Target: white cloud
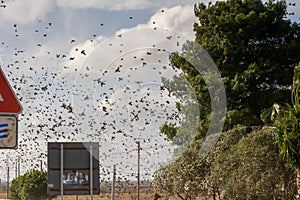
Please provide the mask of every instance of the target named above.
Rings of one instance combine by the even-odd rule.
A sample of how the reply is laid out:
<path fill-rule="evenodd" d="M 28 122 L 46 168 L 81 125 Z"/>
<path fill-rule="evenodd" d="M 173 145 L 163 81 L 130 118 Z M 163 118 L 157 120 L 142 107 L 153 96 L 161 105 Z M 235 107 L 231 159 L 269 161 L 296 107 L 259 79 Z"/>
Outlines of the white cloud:
<path fill-rule="evenodd" d="M 159 21 L 162 25 L 157 24 L 155 29 L 149 25 L 153 24 L 151 20 L 146 24 L 129 29 L 124 29 L 118 32 L 116 36 L 100 42 L 98 46 L 91 46 L 87 42 L 77 45 L 76 56 L 83 47 L 87 49 L 87 58 L 78 54 L 72 62 L 72 67 L 60 73 L 65 75 L 68 80 L 73 78 L 72 97 L 72 105 L 75 115 L 79 117 L 83 113 L 91 113 L 94 118 L 104 120 L 105 118 L 97 102 L 112 101 L 108 104 L 114 104 L 123 108 L 117 109 L 111 109 L 117 111 L 115 115 L 117 119 L 115 123 L 121 121 L 119 114 L 123 114 L 124 119 L 128 119 L 128 111 L 125 105 L 129 104 L 125 100 L 134 96 L 137 85 L 144 84 L 157 86 L 161 84 L 161 76 L 172 78 L 172 73 L 167 72 L 169 61 L 169 52 L 180 51 L 183 43 L 192 38 L 187 37 L 181 33 L 187 33 L 192 32 L 192 27 L 187 30 L 182 29 L 182 25 L 190 21 L 190 17 L 177 17 L 176 13 L 181 14 L 183 9 L 189 9 L 181 6 L 165 11 L 167 13 L 165 22 L 158 12 L 151 19 Z M 89 127 L 89 119 L 85 115 L 85 119 L 80 119 L 84 131 Z M 156 119 L 152 118 L 152 125 L 157 128 L 159 125 L 154 125 Z M 151 93 L 151 98 L 158 100 L 160 99 L 154 95 Z M 164 108 L 158 107 L 154 113 L 161 114 L 157 111 Z M 140 112 L 141 122 L 146 123 Z M 74 67 L 76 66 L 76 76 L 74 79 Z M 177 26 L 181 28 L 180 31 L 176 30 Z M 135 100 L 143 98 L 138 96 Z M 112 117 L 112 111 L 108 117 Z M 127 127 L 133 124 L 125 124 Z M 169 30 L 174 28 L 176 31 Z M 127 98 L 124 97 L 129 94 Z M 167 102 L 165 98 L 163 101 Z M 172 112 L 165 112 L 170 114 Z"/>
<path fill-rule="evenodd" d="M 77 73 L 77 70 L 80 70 L 86 60 L 99 44 L 100 43 L 107 39 L 107 37 L 105 36 L 100 35 L 92 41 L 91 40 L 87 40 L 72 47 L 69 52 L 67 56 L 68 59 L 61 63 L 61 66 L 65 66 L 67 68 L 62 68 L 58 76 L 59 79 L 63 78 L 67 75 L 68 76 L 73 75 Z"/>
<path fill-rule="evenodd" d="M 148 22 L 129 29 L 123 29 L 117 32 L 115 36 L 110 38 L 99 37 L 92 43 L 88 40 L 78 44 L 71 49 L 68 57 L 74 57 L 74 59 L 63 64 L 70 66 L 59 72 L 59 76 L 72 81 L 72 104 L 75 115 L 80 117 L 81 113 L 91 113 L 95 119 L 107 120 L 103 115 L 102 109 L 99 107 L 99 102 L 105 102 L 106 97 L 113 102 L 119 102 L 115 105 L 122 106 L 124 104 L 124 97 L 127 93 L 122 95 L 118 92 L 122 92 L 126 86 L 131 87 L 130 93 L 133 94 L 136 82 L 156 84 L 157 85 L 161 84 L 161 76 L 172 78 L 172 73 L 167 73 L 166 69 L 169 63 L 169 52 L 180 51 L 183 43 L 188 39 L 193 39 L 193 24 L 195 20 L 192 6 L 174 6 L 176 7 L 161 10 L 154 14 Z M 88 120 L 81 119 L 82 123 L 81 125 L 83 130 L 87 129 L 89 122 Z M 122 113 L 129 114 L 126 110 L 120 108 L 115 110 Z M 162 73 L 155 76 L 149 72 L 153 69 L 157 73 Z M 81 54 L 82 49 L 86 51 L 86 56 Z M 120 67 L 120 73 L 116 73 L 117 67 Z M 160 99 L 152 94 L 152 99 Z M 141 122 L 145 123 L 145 119 L 141 117 Z M 157 120 L 153 118 L 151 125 Z M 103 87 L 97 81 L 104 83 Z M 118 112 L 115 117 L 119 119 Z M 153 113 L 160 115 L 157 111 Z M 127 85 L 120 85 L 122 82 Z M 157 70 L 159 66 L 162 70 Z M 156 78 L 155 81 L 150 78 Z M 109 117 L 114 114 L 112 112 Z"/>
<path fill-rule="evenodd" d="M 199 2 L 192 0 L 188 0 L 184 1 L 178 0 L 167 0 L 163 1 L 157 0 L 132 0 L 128 1 L 120 0 L 90 0 L 86 1 L 78 0 L 29 0 L 31 1 L 23 0 L 16 0 L 14 1 L 5 2 L 6 8 L 0 10 L 0 17 L 18 23 L 27 23 L 31 22 L 37 18 L 41 18 L 51 11 L 56 7 L 64 7 L 76 9 L 81 9 L 96 8 L 103 9 L 120 11 L 121 10 L 135 10 L 152 8 L 171 7 L 178 5 L 193 5 Z"/>
<path fill-rule="evenodd" d="M 171 7 L 177 5 L 181 5 L 194 4 L 198 2 L 194 0 L 187 0 L 183 1 L 179 0 L 163 0 L 165 1 L 157 0 L 129 0 L 126 1 L 122 0 L 91 0 L 87 1 L 75 0 L 57 0 L 57 2 L 59 6 L 76 8 L 98 8 L 112 10 L 126 10 L 139 9 L 167 7 Z"/>
<path fill-rule="evenodd" d="M 185 6 L 177 6 L 167 9 L 168 8 L 163 8 L 159 11 L 154 14 L 146 24 L 141 24 L 133 28 L 127 29 L 123 29 L 119 31 L 116 33 L 117 35 L 122 33 L 128 31 L 135 29 L 148 28 L 152 28 L 156 27 L 160 29 L 161 29 L 171 30 L 177 32 L 186 36 L 192 39 L 194 38 L 193 25 L 197 20 L 197 19 L 194 14 L 193 10 L 193 6 L 189 5 Z"/>
<path fill-rule="evenodd" d="M 175 7 L 171 9 L 181 8 L 179 7 L 189 5 L 190 7 L 200 2 L 195 0 L 163 0 L 165 1 L 157 0 L 130 0 L 126 1 L 122 0 L 90 0 L 86 1 L 78 0 L 29 0 L 31 1 L 23 0 L 16 0 L 14 1 L 9 1 L 5 3 L 6 8 L 0 10 L 0 17 L 14 22 L 23 23 L 28 23 L 34 20 L 39 17 L 40 18 L 44 16 L 52 10 L 56 6 L 60 7 L 64 7 L 76 9 L 83 9 L 94 8 L 110 10 L 118 11 L 125 10 L 137 10 L 144 9 L 155 8 L 159 9 L 163 7 L 170 8 Z M 299 15 L 297 15 L 298 11 L 300 7 L 297 3 L 295 7 L 292 6 L 287 9 L 296 14 L 290 18 L 298 20 Z M 206 4 L 210 1 L 214 3 L 216 0 L 202 0 L 201 2 Z M 183 10 L 180 11 L 184 14 L 186 12 Z M 288 0 L 288 3 L 294 1 Z M 182 14 L 181 17 L 185 17 Z"/>
<path fill-rule="evenodd" d="M 18 0 L 16 1 L 10 1 L 6 3 L 6 8 L 1 10 L 0 16 L 5 19 L 20 23 L 27 23 L 32 21 L 39 17 L 43 17 L 45 15 L 54 8 L 55 4 L 55 0 L 29 0 L 31 1 L 23 0 Z"/>
<path fill-rule="evenodd" d="M 154 26 L 158 26 L 159 28 L 163 28 L 172 30 L 186 35 L 190 37 L 193 37 L 193 25 L 197 20 L 197 19 L 194 14 L 192 6 L 176 6 L 169 9 L 165 9 L 164 12 L 159 11 L 154 15 L 151 18 L 147 25 Z"/>
<path fill-rule="evenodd" d="M 161 43 L 160 46 L 163 46 L 162 41 L 166 42 L 165 43 L 165 47 L 170 47 L 170 44 L 175 45 L 177 44 L 164 39 L 166 38 L 151 38 L 151 35 L 145 35 L 141 36 L 137 35 L 132 35 L 135 33 L 139 34 L 145 31 L 137 31 L 139 30 L 156 28 L 161 30 L 169 30 L 173 32 L 169 34 L 173 34 L 177 33 L 181 35 L 190 40 L 194 39 L 193 24 L 197 20 L 194 15 L 192 6 L 176 6 L 168 9 L 164 8 L 154 14 L 146 24 L 140 24 L 135 27 L 127 29 L 122 29 L 116 32 L 116 38 L 108 38 L 104 36 L 100 36 L 91 42 L 88 40 L 84 42 L 78 44 L 71 49 L 68 58 L 74 57 L 74 60 L 69 61 L 69 60 L 62 64 L 66 66 L 70 67 L 63 70 L 59 75 L 65 75 L 70 73 L 68 72 L 74 72 L 75 69 L 79 70 L 90 55 L 99 45 L 105 46 L 106 44 L 109 48 L 109 45 L 104 43 L 110 43 L 119 42 L 118 39 L 122 39 L 125 44 L 127 48 L 123 47 L 123 53 L 125 48 L 128 52 L 132 47 L 136 48 L 137 44 L 140 45 L 151 46 L 156 43 Z M 106 55 L 101 62 L 106 64 L 109 63 L 111 58 L 115 58 L 119 53 L 119 49 L 115 48 L 115 52 L 108 54 L 111 51 L 105 50 L 101 53 Z M 83 50 L 85 50 L 86 56 L 80 53 Z M 163 35 L 158 34 L 158 36 L 164 37 L 167 35 L 161 34 Z M 125 39 L 124 40 L 124 35 L 131 36 Z M 122 38 L 117 37 L 117 35 L 121 35 L 123 34 Z M 182 44 L 186 40 L 181 40 L 180 45 Z"/>

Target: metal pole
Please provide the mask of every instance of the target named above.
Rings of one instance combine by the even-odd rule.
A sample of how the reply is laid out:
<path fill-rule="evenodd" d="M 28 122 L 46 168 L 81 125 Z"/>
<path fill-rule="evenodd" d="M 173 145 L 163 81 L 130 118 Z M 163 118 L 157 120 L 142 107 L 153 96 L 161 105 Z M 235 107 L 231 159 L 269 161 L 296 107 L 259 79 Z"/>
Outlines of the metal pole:
<path fill-rule="evenodd" d="M 15 180 L 18 176 L 18 159 L 16 159 L 15 162 Z"/>
<path fill-rule="evenodd" d="M 140 141 L 137 142 L 138 146 L 138 167 L 137 182 L 137 199 L 140 200 Z"/>
<path fill-rule="evenodd" d="M 63 155 L 63 144 L 61 144 L 60 147 L 60 154 L 61 152 L 60 159 L 60 188 L 61 200 L 63 200 L 63 171 L 64 163 L 63 165 L 64 160 Z"/>
<path fill-rule="evenodd" d="M 112 200 L 116 199 L 114 198 L 115 190 L 115 183 L 116 169 L 116 165 L 114 165 L 113 168 L 113 178 L 112 182 L 111 195 L 111 200 Z"/>
<path fill-rule="evenodd" d="M 20 156 L 18 156 L 18 178 L 20 175 Z"/>
<path fill-rule="evenodd" d="M 9 165 L 7 168 L 7 197 L 5 198 L 9 199 L 9 180 L 10 182 L 9 177 L 10 179 L 9 174 Z"/>
<path fill-rule="evenodd" d="M 91 144 L 90 149 L 90 200 L 93 200 L 93 147 Z"/>

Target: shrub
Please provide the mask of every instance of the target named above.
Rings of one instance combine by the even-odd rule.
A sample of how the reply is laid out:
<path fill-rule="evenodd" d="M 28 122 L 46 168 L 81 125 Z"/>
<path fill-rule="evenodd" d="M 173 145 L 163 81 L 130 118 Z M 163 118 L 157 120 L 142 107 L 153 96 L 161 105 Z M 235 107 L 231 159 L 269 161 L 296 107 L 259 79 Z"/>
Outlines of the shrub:
<path fill-rule="evenodd" d="M 9 197 L 10 199 L 23 200 L 36 200 L 47 199 L 47 173 L 36 170 L 31 170 L 27 172 L 24 175 L 20 176 L 12 181 L 12 184 L 9 190 Z"/>

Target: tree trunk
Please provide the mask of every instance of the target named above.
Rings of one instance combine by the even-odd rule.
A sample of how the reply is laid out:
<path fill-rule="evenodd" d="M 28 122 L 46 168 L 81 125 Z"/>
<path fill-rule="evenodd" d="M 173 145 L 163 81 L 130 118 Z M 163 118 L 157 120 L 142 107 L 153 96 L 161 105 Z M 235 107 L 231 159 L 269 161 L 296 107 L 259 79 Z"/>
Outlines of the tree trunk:
<path fill-rule="evenodd" d="M 297 173 L 296 180 L 297 191 L 296 198 L 298 200 L 300 200 L 300 169 L 296 169 L 296 175 Z"/>

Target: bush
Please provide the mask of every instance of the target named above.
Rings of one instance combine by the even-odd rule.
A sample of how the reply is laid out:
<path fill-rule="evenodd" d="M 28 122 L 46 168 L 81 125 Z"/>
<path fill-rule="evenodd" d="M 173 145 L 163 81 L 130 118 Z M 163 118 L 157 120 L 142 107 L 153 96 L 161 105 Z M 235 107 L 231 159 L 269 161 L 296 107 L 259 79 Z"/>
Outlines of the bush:
<path fill-rule="evenodd" d="M 36 200 L 47 199 L 47 173 L 36 170 L 32 170 L 27 172 L 23 175 L 13 180 L 11 186 L 9 190 L 9 197 L 10 199 L 23 200 Z"/>

